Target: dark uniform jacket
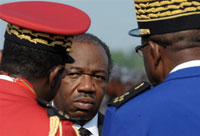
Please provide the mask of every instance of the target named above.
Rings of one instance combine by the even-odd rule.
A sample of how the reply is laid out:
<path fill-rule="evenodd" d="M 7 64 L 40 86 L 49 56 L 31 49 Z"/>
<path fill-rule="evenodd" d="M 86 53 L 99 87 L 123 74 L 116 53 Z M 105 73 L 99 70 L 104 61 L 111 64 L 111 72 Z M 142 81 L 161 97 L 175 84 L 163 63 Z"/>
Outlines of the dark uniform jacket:
<path fill-rule="evenodd" d="M 108 108 L 105 118 L 104 123 L 103 136 L 199 136 L 200 134 L 200 71 L 200 66 L 197 67 L 185 68 L 174 72 L 169 74 L 163 82 L 159 85 L 131 99 L 124 104 L 119 107 L 112 106 Z"/>

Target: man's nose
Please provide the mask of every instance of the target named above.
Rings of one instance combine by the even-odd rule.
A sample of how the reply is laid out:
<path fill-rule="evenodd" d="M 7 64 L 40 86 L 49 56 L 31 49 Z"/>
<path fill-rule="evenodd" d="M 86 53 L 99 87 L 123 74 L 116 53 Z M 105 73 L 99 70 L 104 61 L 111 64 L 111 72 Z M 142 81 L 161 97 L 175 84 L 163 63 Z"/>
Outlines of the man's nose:
<path fill-rule="evenodd" d="M 80 80 L 80 83 L 78 87 L 78 91 L 82 91 L 90 93 L 95 92 L 95 86 L 94 82 L 92 78 L 92 76 L 85 74 L 84 76 L 83 74 Z"/>

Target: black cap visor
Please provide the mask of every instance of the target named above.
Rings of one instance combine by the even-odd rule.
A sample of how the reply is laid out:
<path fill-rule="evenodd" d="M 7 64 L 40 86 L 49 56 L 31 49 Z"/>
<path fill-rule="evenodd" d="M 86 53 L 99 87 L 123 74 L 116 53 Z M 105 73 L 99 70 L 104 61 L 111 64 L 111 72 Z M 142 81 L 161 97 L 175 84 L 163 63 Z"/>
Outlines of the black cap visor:
<path fill-rule="evenodd" d="M 138 37 L 144 37 L 150 35 L 149 31 L 148 33 L 142 33 L 141 34 L 141 30 L 143 32 L 144 30 L 148 30 L 146 29 L 139 29 L 138 28 L 130 30 L 128 34 L 131 36 Z"/>

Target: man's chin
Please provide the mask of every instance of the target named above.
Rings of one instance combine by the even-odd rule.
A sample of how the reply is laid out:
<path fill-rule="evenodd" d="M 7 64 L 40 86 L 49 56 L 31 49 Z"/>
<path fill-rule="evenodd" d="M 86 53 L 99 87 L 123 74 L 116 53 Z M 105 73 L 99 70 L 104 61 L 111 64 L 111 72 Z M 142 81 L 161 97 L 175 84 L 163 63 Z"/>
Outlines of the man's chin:
<path fill-rule="evenodd" d="M 75 118 L 87 118 L 85 119 L 89 118 L 90 119 L 92 115 L 91 116 L 91 112 L 87 111 L 79 111 L 77 112 L 72 115 L 71 116 Z"/>
<path fill-rule="evenodd" d="M 85 117 L 74 117 L 74 121 L 76 121 L 74 123 L 81 125 L 83 125 L 89 121 L 91 120 L 91 118 Z"/>
<path fill-rule="evenodd" d="M 80 122 L 85 122 L 83 123 L 87 122 L 93 118 L 93 115 L 92 117 L 91 112 L 89 113 L 85 111 L 79 111 L 71 115 L 68 115 L 77 121 L 75 122 L 78 124 L 80 124 Z"/>

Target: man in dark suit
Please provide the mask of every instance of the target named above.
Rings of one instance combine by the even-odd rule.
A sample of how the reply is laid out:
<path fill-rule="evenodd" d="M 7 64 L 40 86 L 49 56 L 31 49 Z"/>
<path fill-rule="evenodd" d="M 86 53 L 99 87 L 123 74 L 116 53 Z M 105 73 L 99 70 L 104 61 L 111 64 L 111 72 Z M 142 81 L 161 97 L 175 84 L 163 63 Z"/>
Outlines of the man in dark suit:
<path fill-rule="evenodd" d="M 127 92 L 120 97 L 115 99 L 108 109 L 105 117 L 103 135 L 106 136 L 163 136 L 198 136 L 200 133 L 200 89 L 199 85 L 200 81 L 200 7 L 199 9 L 200 1 L 198 0 L 182 0 L 178 1 L 170 0 L 135 0 L 136 13 L 137 15 L 139 29 L 130 30 L 130 35 L 142 37 L 142 45 L 136 47 L 136 52 L 143 56 L 146 72 L 150 81 L 154 84 L 155 87 L 137 96 L 135 95 L 149 88 L 148 83 L 143 83 L 134 89 Z"/>
<path fill-rule="evenodd" d="M 76 120 L 73 127 L 80 129 L 80 133 L 85 128 L 89 130 L 88 135 L 101 136 L 102 127 L 104 118 L 102 114 L 98 112 L 101 102 L 104 96 L 109 79 L 110 74 L 112 66 L 112 62 L 109 49 L 106 44 L 102 42 L 99 38 L 91 34 L 82 34 L 84 35 L 75 36 L 73 41 L 72 50 L 71 56 L 76 60 L 73 64 L 66 64 L 65 67 L 68 71 L 67 76 L 63 79 L 61 83 L 61 87 L 57 95 L 54 100 L 54 104 L 58 109 L 63 111 Z"/>

